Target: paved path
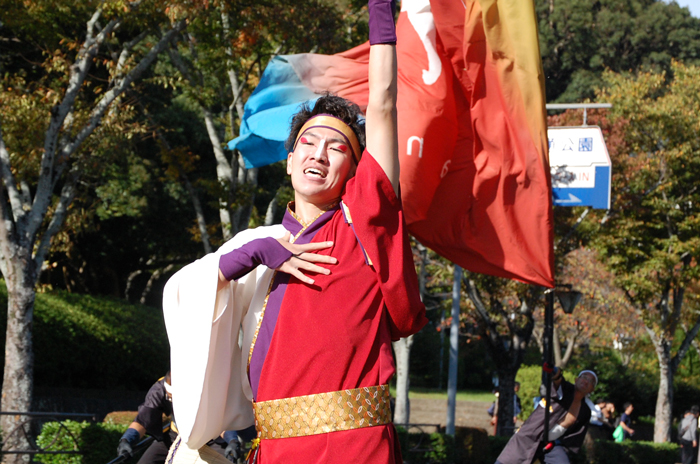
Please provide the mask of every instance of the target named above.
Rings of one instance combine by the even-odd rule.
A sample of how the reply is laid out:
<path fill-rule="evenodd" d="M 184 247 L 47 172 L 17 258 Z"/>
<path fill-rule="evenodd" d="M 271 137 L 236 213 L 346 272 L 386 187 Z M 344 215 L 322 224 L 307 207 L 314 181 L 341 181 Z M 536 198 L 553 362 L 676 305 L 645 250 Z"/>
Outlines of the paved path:
<path fill-rule="evenodd" d="M 438 424 L 445 426 L 446 422 L 447 406 L 447 400 L 412 398 L 411 403 L 410 423 Z M 490 416 L 486 413 L 490 403 L 471 401 L 457 401 L 455 416 L 455 425 L 459 426 L 476 427 L 485 429 L 489 434 L 493 434 L 493 427 L 489 424 Z"/>

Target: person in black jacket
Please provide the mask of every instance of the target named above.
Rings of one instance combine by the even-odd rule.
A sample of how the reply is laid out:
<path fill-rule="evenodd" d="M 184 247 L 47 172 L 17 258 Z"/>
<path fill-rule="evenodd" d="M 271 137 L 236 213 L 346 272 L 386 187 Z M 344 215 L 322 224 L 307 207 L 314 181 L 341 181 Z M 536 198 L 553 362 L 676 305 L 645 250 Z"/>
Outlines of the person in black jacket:
<path fill-rule="evenodd" d="M 544 400 L 540 401 L 539 405 L 528 418 L 516 434 L 512 436 L 508 443 L 497 459 L 496 464 L 531 464 L 537 459 L 547 464 L 569 464 L 569 453 L 578 453 L 585 437 L 590 418 L 591 412 L 585 401 L 585 397 L 592 392 L 598 380 L 594 371 L 586 370 L 580 372 L 574 384 L 564 380 L 561 371 L 556 367 L 552 380 L 552 395 L 550 403 L 549 441 L 548 452 L 544 452 L 547 443 L 543 443 L 544 431 Z"/>
<path fill-rule="evenodd" d="M 149 389 L 143 404 L 139 406 L 137 416 L 121 437 L 116 454 L 131 457 L 138 442 L 147 434 L 155 439 L 139 460 L 137 464 L 163 464 L 167 457 L 169 449 L 177 435 L 177 428 L 173 417 L 172 396 L 172 385 L 169 371 L 165 376 L 161 378 Z M 243 431 L 227 431 L 207 444 L 213 449 L 233 462 L 242 457 L 242 439 L 250 440 L 255 437 L 255 429 L 252 427 Z M 170 418 L 169 428 L 164 431 L 163 415 Z"/>

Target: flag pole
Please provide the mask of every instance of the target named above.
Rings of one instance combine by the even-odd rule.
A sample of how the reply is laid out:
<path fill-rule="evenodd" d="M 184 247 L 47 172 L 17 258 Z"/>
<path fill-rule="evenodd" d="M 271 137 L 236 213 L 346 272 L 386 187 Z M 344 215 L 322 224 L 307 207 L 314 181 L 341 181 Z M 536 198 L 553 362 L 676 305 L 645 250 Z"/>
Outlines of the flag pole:
<path fill-rule="evenodd" d="M 544 293 L 546 294 L 545 315 L 545 322 L 543 338 L 544 358 L 542 379 L 545 386 L 544 408 L 545 406 L 543 442 L 547 445 L 549 441 L 548 435 L 549 431 L 551 391 L 552 384 L 553 352 L 552 346 L 553 340 L 553 323 L 554 301 L 554 289 L 549 289 Z"/>
<path fill-rule="evenodd" d="M 449 370 L 448 379 L 448 402 L 446 424 L 446 435 L 455 436 L 456 392 L 457 388 L 458 352 L 459 328 L 460 303 L 462 272 L 462 268 L 455 264 L 454 269 L 454 277 L 452 301 L 452 318 L 450 330 Z"/>

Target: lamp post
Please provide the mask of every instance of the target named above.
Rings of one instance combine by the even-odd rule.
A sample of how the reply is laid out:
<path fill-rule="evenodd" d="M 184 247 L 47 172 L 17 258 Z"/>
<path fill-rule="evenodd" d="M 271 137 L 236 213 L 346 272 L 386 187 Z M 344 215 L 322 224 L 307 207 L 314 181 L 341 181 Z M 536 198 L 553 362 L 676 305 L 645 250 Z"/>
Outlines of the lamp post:
<path fill-rule="evenodd" d="M 546 300 L 543 345 L 543 355 L 544 359 L 542 376 L 545 387 L 545 392 L 544 405 L 545 409 L 544 424 L 544 433 L 543 438 L 546 445 L 549 441 L 548 435 L 549 431 L 551 388 L 551 381 L 553 365 L 553 352 L 552 348 L 553 340 L 553 330 L 554 296 L 556 295 L 565 314 L 571 314 L 575 306 L 579 303 L 583 296 L 581 292 L 572 290 L 572 284 L 559 284 L 552 288 L 545 291 Z"/>

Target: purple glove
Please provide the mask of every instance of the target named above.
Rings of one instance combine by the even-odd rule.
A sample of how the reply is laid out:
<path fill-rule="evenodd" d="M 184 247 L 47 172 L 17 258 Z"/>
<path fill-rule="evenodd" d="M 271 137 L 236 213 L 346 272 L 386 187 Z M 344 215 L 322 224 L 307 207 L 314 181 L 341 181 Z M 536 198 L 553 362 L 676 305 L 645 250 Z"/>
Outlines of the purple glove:
<path fill-rule="evenodd" d="M 264 265 L 271 269 L 276 269 L 293 256 L 292 252 L 288 250 L 274 238 L 269 237 L 253 240 L 237 249 L 225 254 L 220 257 L 219 268 L 222 273 L 227 280 L 237 280 L 248 273 L 260 264 Z"/>
<path fill-rule="evenodd" d="M 370 45 L 381 44 L 395 44 L 397 39 L 394 18 L 396 0 L 368 0 L 369 22 L 369 37 Z"/>

